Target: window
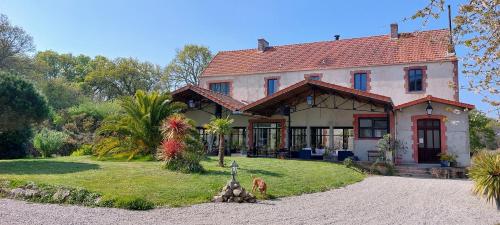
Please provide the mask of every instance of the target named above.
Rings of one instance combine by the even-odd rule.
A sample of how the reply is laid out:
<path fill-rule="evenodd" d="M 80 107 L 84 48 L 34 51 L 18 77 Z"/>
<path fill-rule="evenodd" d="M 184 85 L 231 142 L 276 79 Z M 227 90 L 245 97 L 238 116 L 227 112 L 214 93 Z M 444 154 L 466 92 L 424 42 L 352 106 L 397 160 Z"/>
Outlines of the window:
<path fill-rule="evenodd" d="M 365 91 L 367 90 L 367 74 L 365 73 L 355 73 L 354 76 L 354 89 Z"/>
<path fill-rule="evenodd" d="M 321 80 L 323 74 L 321 73 L 311 73 L 309 74 L 304 74 L 304 78 L 307 80 L 319 80 L 317 81 Z"/>
<path fill-rule="evenodd" d="M 246 148 L 246 128 L 242 127 L 235 127 L 233 128 L 232 129 L 230 139 L 230 144 L 231 152 L 234 153 Z"/>
<path fill-rule="evenodd" d="M 329 145 L 329 141 L 330 131 L 328 127 L 315 127 L 311 128 L 312 133 L 311 136 L 311 147 L 315 149 L 323 149 L 328 147 Z"/>
<path fill-rule="evenodd" d="M 410 69 L 408 72 L 408 89 L 410 92 L 413 91 L 421 91 L 423 90 L 422 85 L 423 87 L 423 73 L 422 69 Z"/>
<path fill-rule="evenodd" d="M 334 128 L 333 131 L 333 145 L 335 150 L 343 149 L 346 150 L 353 150 L 354 134 L 352 127 L 350 128 Z"/>
<path fill-rule="evenodd" d="M 281 123 L 253 123 L 253 142 L 254 140 L 253 146 L 258 150 L 265 150 L 269 154 L 269 150 L 274 151 L 278 150 L 281 144 Z"/>
<path fill-rule="evenodd" d="M 230 92 L 230 83 L 228 82 L 222 82 L 218 83 L 210 83 L 209 88 L 211 91 L 222 94 L 228 96 L 229 96 Z"/>
<path fill-rule="evenodd" d="M 306 137 L 307 137 L 306 128 L 304 127 L 292 127 L 291 130 L 291 150 L 296 151 L 298 151 L 306 147 L 307 146 Z"/>
<path fill-rule="evenodd" d="M 388 122 L 387 118 L 359 118 L 359 124 L 358 122 L 359 130 L 359 137 L 362 138 L 380 138 L 384 135 L 388 133 Z"/>
<path fill-rule="evenodd" d="M 270 79 L 266 79 L 266 91 L 267 95 L 271 95 L 278 91 L 278 79 L 274 78 Z"/>

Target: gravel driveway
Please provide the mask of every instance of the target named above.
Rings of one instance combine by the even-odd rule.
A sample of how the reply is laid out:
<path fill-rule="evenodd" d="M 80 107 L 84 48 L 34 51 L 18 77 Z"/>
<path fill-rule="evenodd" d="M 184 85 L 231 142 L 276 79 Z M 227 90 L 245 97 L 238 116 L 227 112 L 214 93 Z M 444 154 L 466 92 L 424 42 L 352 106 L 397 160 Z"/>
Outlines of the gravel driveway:
<path fill-rule="evenodd" d="M 472 182 L 463 180 L 447 180 L 373 176 L 350 186 L 321 193 L 310 194 L 271 201 L 263 201 L 257 204 L 216 204 L 210 203 L 181 208 L 161 208 L 148 211 L 131 211 L 118 209 L 100 208 L 88 208 L 76 206 L 65 206 L 46 204 L 33 204 L 7 199 L 0 199 L 0 224 L 7 224 L 157 224 L 313 224 L 475 224 L 495 224 L 500 223 L 500 214 L 492 204 L 488 204 L 470 194 Z"/>

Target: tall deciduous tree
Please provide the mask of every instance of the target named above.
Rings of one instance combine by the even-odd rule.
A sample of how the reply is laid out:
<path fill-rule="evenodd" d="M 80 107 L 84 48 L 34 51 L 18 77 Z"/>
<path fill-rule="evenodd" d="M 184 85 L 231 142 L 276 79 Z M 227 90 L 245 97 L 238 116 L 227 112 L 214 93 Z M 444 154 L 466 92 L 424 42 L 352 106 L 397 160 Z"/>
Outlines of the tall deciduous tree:
<path fill-rule="evenodd" d="M 71 82 L 82 82 L 87 74 L 92 70 L 91 63 L 91 58 L 87 56 L 83 55 L 74 56 L 70 53 L 66 54 L 60 54 L 50 50 L 39 52 L 35 55 L 34 60 L 38 69 L 44 79 L 58 78 L 62 77 Z"/>
<path fill-rule="evenodd" d="M 130 58 L 119 58 L 112 61 L 102 56 L 97 56 L 92 62 L 93 69 L 85 78 L 85 87 L 93 92 L 95 96 L 101 99 L 110 99 L 121 96 L 133 96 L 138 90 L 151 91 L 161 89 L 164 74 L 160 66 L 147 62 L 141 62 L 136 59 Z"/>
<path fill-rule="evenodd" d="M 26 54 L 35 50 L 35 47 L 33 43 L 33 38 L 28 34 L 20 27 L 12 25 L 6 15 L 0 13 L 0 69 L 4 70 L 8 70 L 14 67 L 25 67 L 27 62 L 29 62 L 29 58 L 27 58 Z"/>
<path fill-rule="evenodd" d="M 204 69 L 206 67 L 213 57 L 211 52 L 208 48 L 204 46 L 194 45 L 185 45 L 182 50 L 177 50 L 176 56 L 169 64 L 166 69 L 168 75 L 174 88 L 188 84 L 192 84 L 197 85 L 199 82 L 199 77 Z"/>
<path fill-rule="evenodd" d="M 455 44 L 465 46 L 468 50 L 467 54 L 461 58 L 463 65 L 463 73 L 469 77 L 469 82 L 466 88 L 482 95 L 484 101 L 490 103 L 499 114 L 500 107 L 499 89 L 500 81 L 499 71 L 500 53 L 500 1 L 496 0 L 468 0 L 459 6 L 457 15 L 453 19 L 455 26 L 453 30 Z M 439 18 L 445 11 L 446 0 L 429 0 L 429 4 L 422 9 L 418 10 L 411 18 L 413 19 L 424 18 L 424 23 L 433 18 Z"/>
<path fill-rule="evenodd" d="M 497 147 L 495 132 L 493 128 L 496 122 L 495 120 L 489 118 L 483 113 L 479 111 L 474 110 L 469 113 L 469 127 L 470 143 L 470 147 L 473 152 L 477 152 L 479 150 L 486 148 L 492 149 L 496 149 Z"/>

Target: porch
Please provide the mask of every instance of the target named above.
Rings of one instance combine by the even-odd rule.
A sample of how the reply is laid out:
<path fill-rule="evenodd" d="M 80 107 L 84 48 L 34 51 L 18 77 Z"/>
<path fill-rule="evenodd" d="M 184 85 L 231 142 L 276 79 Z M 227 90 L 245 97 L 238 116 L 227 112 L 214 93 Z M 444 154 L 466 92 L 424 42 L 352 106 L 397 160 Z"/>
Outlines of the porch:
<path fill-rule="evenodd" d="M 268 157 L 314 159 L 323 159 L 323 157 L 335 158 L 341 161 L 348 157 L 354 156 L 361 160 L 368 160 L 370 151 L 376 150 L 376 143 L 382 136 L 390 132 L 393 125 L 392 103 L 390 98 L 383 96 L 356 90 L 316 80 L 305 80 L 241 108 L 244 112 L 249 114 L 248 127 L 248 155 L 252 157 Z"/>

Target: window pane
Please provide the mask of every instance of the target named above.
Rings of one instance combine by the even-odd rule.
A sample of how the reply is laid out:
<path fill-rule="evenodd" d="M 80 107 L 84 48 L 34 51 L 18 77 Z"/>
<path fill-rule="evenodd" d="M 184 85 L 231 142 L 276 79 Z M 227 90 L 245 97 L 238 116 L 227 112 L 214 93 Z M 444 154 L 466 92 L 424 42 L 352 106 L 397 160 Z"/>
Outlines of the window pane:
<path fill-rule="evenodd" d="M 424 130 L 418 130 L 418 146 L 419 148 L 423 148 L 424 146 Z"/>
<path fill-rule="evenodd" d="M 438 148 L 442 147 L 440 145 L 440 131 L 438 130 L 434 130 L 433 135 L 434 133 L 434 148 Z"/>
<path fill-rule="evenodd" d="M 318 76 L 310 76 L 309 79 L 312 80 L 320 80 L 320 77 Z"/>
<path fill-rule="evenodd" d="M 426 148 L 433 148 L 433 134 L 432 130 L 426 130 L 426 140 L 427 138 Z"/>
<path fill-rule="evenodd" d="M 359 126 L 362 127 L 372 127 L 372 120 L 370 119 L 359 119 Z"/>
<path fill-rule="evenodd" d="M 409 91 L 421 91 L 422 89 L 422 70 L 419 69 L 409 70 Z"/>
<path fill-rule="evenodd" d="M 387 120 L 374 120 L 374 127 L 379 128 L 387 128 Z"/>
<path fill-rule="evenodd" d="M 440 124 L 440 121 L 439 120 L 435 120 L 433 121 L 433 125 L 435 128 L 439 128 L 440 126 L 439 122 Z"/>
<path fill-rule="evenodd" d="M 383 137 L 383 135 L 387 134 L 387 130 L 383 129 L 378 129 L 374 130 L 374 137 Z"/>
<path fill-rule="evenodd" d="M 372 129 L 369 129 L 364 128 L 360 129 L 360 137 L 372 137 Z"/>

